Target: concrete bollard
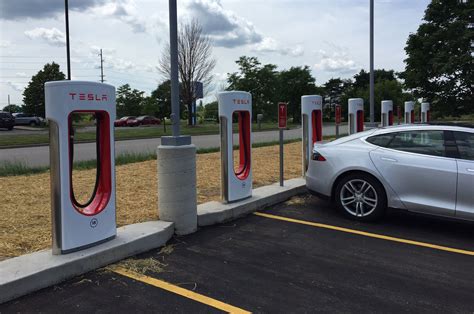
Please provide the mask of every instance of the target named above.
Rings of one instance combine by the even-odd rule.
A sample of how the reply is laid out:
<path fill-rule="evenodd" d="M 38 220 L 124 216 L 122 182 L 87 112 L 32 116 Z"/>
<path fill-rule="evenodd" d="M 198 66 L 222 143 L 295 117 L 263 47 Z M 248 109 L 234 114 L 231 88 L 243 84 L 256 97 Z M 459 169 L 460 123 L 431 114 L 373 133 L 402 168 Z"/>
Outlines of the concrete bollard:
<path fill-rule="evenodd" d="M 183 235 L 195 232 L 197 229 L 197 203 L 196 180 L 196 146 L 192 145 L 171 146 L 160 145 L 157 149 L 158 194 L 158 209 L 160 221 L 161 220 L 175 223 L 175 233 L 179 235 Z"/>

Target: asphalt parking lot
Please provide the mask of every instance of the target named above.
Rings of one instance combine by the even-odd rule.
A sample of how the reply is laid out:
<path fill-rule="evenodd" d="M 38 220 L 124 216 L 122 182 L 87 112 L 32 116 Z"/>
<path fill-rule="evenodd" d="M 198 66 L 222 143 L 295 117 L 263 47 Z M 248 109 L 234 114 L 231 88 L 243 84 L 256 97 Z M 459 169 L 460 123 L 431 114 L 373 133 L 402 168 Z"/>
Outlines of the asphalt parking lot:
<path fill-rule="evenodd" d="M 108 270 L 99 270 L 4 304 L 0 306 L 0 313 L 21 312 L 158 312 L 162 313 L 255 312 L 279 313 L 298 312 L 443 312 L 474 313 L 474 224 L 392 211 L 382 222 L 372 224 L 349 221 L 334 211 L 331 204 L 312 196 L 304 195 L 260 212 L 229 223 L 205 228 L 192 235 L 174 238 L 165 250 L 156 250 L 140 255 L 135 259 L 160 261 L 162 269 L 149 270 L 143 275 L 121 266 Z"/>

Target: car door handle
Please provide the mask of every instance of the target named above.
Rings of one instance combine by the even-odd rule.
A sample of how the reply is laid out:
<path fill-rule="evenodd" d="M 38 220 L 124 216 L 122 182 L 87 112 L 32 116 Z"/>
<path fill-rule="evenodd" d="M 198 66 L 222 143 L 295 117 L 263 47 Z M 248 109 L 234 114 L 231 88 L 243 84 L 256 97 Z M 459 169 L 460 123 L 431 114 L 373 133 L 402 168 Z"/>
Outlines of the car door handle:
<path fill-rule="evenodd" d="M 387 161 L 393 162 L 397 162 L 397 160 L 392 158 L 385 157 L 381 157 L 382 160 Z"/>
<path fill-rule="evenodd" d="M 469 172 L 474 172 L 474 169 L 472 168 L 467 168 L 466 170 Z"/>

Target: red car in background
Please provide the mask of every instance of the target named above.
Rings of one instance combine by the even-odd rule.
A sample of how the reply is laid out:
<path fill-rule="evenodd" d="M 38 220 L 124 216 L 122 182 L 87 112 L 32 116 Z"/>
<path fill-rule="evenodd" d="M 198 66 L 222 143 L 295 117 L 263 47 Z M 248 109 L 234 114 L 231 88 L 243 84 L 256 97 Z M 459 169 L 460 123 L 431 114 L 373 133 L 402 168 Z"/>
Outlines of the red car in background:
<path fill-rule="evenodd" d="M 117 127 L 122 127 L 129 126 L 131 127 L 140 125 L 136 117 L 132 116 L 126 116 L 119 119 L 114 121 L 114 126 Z"/>
<path fill-rule="evenodd" d="M 136 120 L 138 121 L 139 125 L 159 125 L 161 122 L 161 120 L 155 117 L 151 116 L 139 116 Z"/>

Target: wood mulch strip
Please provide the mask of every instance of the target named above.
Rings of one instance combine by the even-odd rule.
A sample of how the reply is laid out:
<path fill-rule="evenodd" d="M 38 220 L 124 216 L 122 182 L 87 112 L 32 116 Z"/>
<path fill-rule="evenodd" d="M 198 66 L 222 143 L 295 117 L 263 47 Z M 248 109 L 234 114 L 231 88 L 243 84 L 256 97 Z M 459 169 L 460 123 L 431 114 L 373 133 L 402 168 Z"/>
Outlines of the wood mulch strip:
<path fill-rule="evenodd" d="M 43 174 L 7 177 L 0 178 L 0 190 L 2 194 L 2 201 L 0 206 L 0 260 L 44 249 L 50 247 L 51 241 L 50 173 Z M 158 219 L 157 195 L 156 160 L 142 162 L 129 164 L 116 167 L 117 226 L 119 226 Z M 220 199 L 220 153 L 197 154 L 197 183 L 198 203 L 202 203 Z M 253 182 L 254 188 L 260 186 L 271 184 L 279 181 L 279 146 L 271 146 L 252 149 L 253 169 Z M 285 144 L 285 179 L 293 178 L 301 176 L 301 142 Z M 74 171 L 74 186 L 78 199 L 84 201 L 92 190 L 95 177 L 95 169 Z"/>

